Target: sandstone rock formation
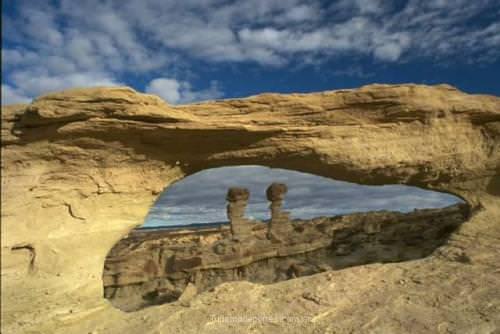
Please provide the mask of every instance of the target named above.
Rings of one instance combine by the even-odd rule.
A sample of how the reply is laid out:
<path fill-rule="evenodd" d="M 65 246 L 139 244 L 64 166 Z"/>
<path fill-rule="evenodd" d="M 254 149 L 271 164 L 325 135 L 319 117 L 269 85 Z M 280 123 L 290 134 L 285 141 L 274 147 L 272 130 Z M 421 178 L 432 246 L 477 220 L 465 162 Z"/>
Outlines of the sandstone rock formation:
<path fill-rule="evenodd" d="M 171 229 L 154 231 L 134 230 L 111 249 L 104 265 L 103 279 L 106 297 L 117 307 L 126 311 L 134 311 L 144 307 L 180 300 L 192 284 L 198 292 L 210 290 L 225 282 L 241 280 L 267 284 L 309 275 L 331 269 L 340 269 L 352 266 L 378 262 L 397 262 L 417 259 L 427 256 L 444 243 L 450 235 L 470 214 L 467 204 L 457 204 L 446 208 L 417 210 L 407 213 L 380 211 L 330 217 L 318 217 L 311 220 L 284 221 L 281 215 L 280 229 L 274 229 L 272 240 L 267 237 L 267 224 L 259 221 L 248 222 L 248 231 L 244 238 L 234 239 L 234 232 L 228 233 L 227 225 L 216 228 L 203 228 L 191 231 L 184 229 Z M 215 246 L 224 245 L 225 251 L 220 253 Z M 469 262 L 465 255 L 461 261 Z"/>
<path fill-rule="evenodd" d="M 267 199 L 271 202 L 270 206 L 271 214 L 271 219 L 268 226 L 268 231 L 267 235 L 269 239 L 276 241 L 280 241 L 281 240 L 280 236 L 286 234 L 286 230 L 289 229 L 289 214 L 282 211 L 282 207 L 284 199 L 288 189 L 286 185 L 281 183 L 273 183 L 268 187 L 266 191 Z"/>
<path fill-rule="evenodd" d="M 248 200 L 250 195 L 248 189 L 244 188 L 229 188 L 227 195 L 228 206 L 227 204 L 227 215 L 230 222 L 232 235 L 233 240 L 242 241 L 249 238 L 251 233 L 251 225 L 249 224 L 249 220 L 244 217 L 244 215 Z"/>
<path fill-rule="evenodd" d="M 427 333 L 466 332 L 491 333 L 499 329 L 500 299 L 500 170 L 500 98 L 492 96 L 469 95 L 449 86 L 393 85 L 371 85 L 357 89 L 308 94 L 264 94 L 244 99 L 225 100 L 173 107 L 154 96 L 140 94 L 128 88 L 99 88 L 72 90 L 42 96 L 29 104 L 2 108 L 2 264 L 2 333 L 183 333 L 286 332 L 290 333 L 339 332 Z M 239 282 L 227 283 L 193 298 L 188 308 L 174 303 L 130 313 L 118 311 L 103 296 L 102 272 L 105 256 L 117 241 L 142 222 L 150 206 L 162 190 L 173 182 L 205 168 L 243 164 L 254 164 L 298 170 L 336 179 L 366 184 L 402 183 L 456 194 L 468 202 L 474 213 L 443 245 L 425 259 L 391 264 L 375 264 L 334 271 L 269 285 Z M 281 315 L 285 313 L 308 320 L 289 326 L 290 322 L 271 321 L 229 323 L 216 320 L 213 316 L 262 315 Z"/>

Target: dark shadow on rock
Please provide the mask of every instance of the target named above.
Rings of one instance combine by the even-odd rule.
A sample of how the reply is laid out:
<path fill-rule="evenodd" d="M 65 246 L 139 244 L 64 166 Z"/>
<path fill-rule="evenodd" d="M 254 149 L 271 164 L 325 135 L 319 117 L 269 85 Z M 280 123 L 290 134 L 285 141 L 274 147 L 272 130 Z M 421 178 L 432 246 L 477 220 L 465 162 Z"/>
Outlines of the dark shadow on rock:
<path fill-rule="evenodd" d="M 116 244 L 107 256 L 103 275 L 105 296 L 116 307 L 126 311 L 134 311 L 148 306 L 176 301 L 190 283 L 198 292 L 207 291 L 224 282 L 242 280 L 264 284 L 268 284 L 326 271 L 367 264 L 397 262 L 419 259 L 428 256 L 441 246 L 459 226 L 470 217 L 469 204 L 458 204 L 446 208 L 417 210 L 407 213 L 384 211 L 351 214 L 332 217 L 320 217 L 309 220 L 280 221 L 272 230 L 272 238 L 269 232 L 273 224 L 257 221 L 245 221 L 251 228 L 243 235 L 238 231 L 233 231 L 229 225 L 208 228 L 146 231 L 136 230 Z M 467 258 L 456 258 L 458 262 L 467 263 Z M 282 219 L 284 215 L 276 214 L 277 219 Z M 233 237 L 233 233 L 240 233 L 237 239 Z"/>

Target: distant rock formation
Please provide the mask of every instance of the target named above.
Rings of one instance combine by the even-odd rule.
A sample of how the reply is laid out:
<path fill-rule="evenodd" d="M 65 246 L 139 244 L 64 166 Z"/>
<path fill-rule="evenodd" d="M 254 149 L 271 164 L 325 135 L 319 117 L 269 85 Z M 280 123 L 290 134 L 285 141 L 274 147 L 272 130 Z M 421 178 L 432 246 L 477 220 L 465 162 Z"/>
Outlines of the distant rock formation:
<path fill-rule="evenodd" d="M 267 235 L 269 239 L 276 241 L 281 241 L 280 234 L 284 234 L 289 229 L 289 225 L 285 224 L 289 222 L 290 218 L 288 213 L 282 211 L 282 207 L 285 196 L 288 190 L 286 184 L 280 183 L 273 183 L 268 187 L 266 191 L 267 199 L 271 202 L 270 206 L 271 214 L 271 219 L 269 223 L 268 231 Z"/>
<path fill-rule="evenodd" d="M 251 236 L 251 225 L 249 220 L 244 217 L 245 211 L 250 194 L 247 188 L 229 188 L 226 199 L 228 201 L 227 210 L 227 215 L 231 225 L 231 229 L 232 235 L 234 240 L 241 241 L 247 239 Z"/>
<path fill-rule="evenodd" d="M 199 292 L 209 290 L 224 282 L 242 280 L 268 284 L 292 278 L 305 276 L 331 269 L 341 269 L 346 267 L 376 262 L 397 262 L 421 258 L 429 255 L 447 239 L 469 216 L 469 207 L 465 204 L 458 204 L 447 208 L 417 210 L 406 214 L 386 211 L 362 213 L 331 217 L 320 217 L 308 220 L 285 220 L 285 216 L 279 216 L 279 223 L 272 228 L 272 238 L 268 237 L 268 224 L 258 221 L 242 220 L 241 211 L 236 217 L 231 215 L 230 231 L 225 228 L 203 228 L 191 230 L 167 230 L 155 232 L 136 231 L 113 247 L 106 260 L 103 278 L 106 296 L 117 307 L 126 311 L 133 311 L 147 306 L 176 301 L 191 284 Z M 230 188 L 227 197 L 242 202 L 249 198 L 246 189 Z M 281 184 L 273 184 L 270 189 L 285 186 Z M 283 198 L 284 190 L 279 196 L 270 198 Z M 246 232 L 240 234 L 240 228 Z"/>

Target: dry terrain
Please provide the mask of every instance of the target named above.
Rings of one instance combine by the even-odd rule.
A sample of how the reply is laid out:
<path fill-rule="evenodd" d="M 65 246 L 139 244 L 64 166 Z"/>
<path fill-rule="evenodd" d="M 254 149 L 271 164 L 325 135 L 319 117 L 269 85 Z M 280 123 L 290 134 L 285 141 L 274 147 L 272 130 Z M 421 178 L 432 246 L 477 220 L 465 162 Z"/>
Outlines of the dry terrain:
<path fill-rule="evenodd" d="M 409 85 L 372 85 L 354 89 L 290 95 L 264 94 L 243 99 L 224 100 L 181 106 L 168 105 L 156 96 L 141 94 L 129 88 L 96 88 L 71 90 L 42 96 L 28 105 L 2 107 L 2 182 L 1 225 L 2 333 L 377 333 L 500 333 L 500 98 L 486 95 L 469 95 L 447 85 L 429 86 Z M 194 296 L 171 303 L 126 313 L 116 308 L 103 296 L 103 270 L 105 257 L 118 240 L 141 223 L 159 193 L 175 181 L 206 168 L 250 164 L 292 169 L 337 179 L 365 184 L 405 184 L 456 194 L 469 204 L 473 213 L 443 244 L 423 259 L 394 263 L 377 263 L 324 272 L 268 285 L 246 282 L 228 282 Z"/>

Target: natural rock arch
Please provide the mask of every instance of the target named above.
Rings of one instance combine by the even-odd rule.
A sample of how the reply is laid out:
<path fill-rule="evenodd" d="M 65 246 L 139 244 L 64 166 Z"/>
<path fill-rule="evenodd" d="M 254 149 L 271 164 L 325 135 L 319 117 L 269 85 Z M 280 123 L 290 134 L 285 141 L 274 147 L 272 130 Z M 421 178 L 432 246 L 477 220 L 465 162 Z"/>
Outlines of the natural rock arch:
<path fill-rule="evenodd" d="M 131 312 L 151 306 L 179 301 L 184 304 L 197 293 L 215 289 L 224 282 L 247 281 L 262 284 L 270 284 L 332 270 L 374 263 L 392 263 L 424 258 L 444 244 L 449 237 L 470 215 L 469 207 L 455 197 L 439 195 L 431 191 L 418 190 L 413 187 L 364 187 L 358 184 L 335 182 L 309 174 L 264 168 L 260 165 L 210 169 L 191 176 L 164 191 L 151 209 L 141 229 L 135 229 L 113 246 L 106 258 L 103 275 L 104 297 L 120 310 Z M 305 215 L 299 211 L 309 205 L 317 207 Z M 246 210 L 250 199 L 253 209 Z M 411 200 L 398 201 L 407 195 Z M 388 203 L 379 203 L 382 198 Z M 308 189 L 305 196 L 302 189 Z M 288 205 L 283 207 L 285 199 Z"/>
<path fill-rule="evenodd" d="M 500 101 L 497 97 L 465 94 L 449 86 L 387 85 L 371 85 L 355 90 L 334 91 L 314 94 L 265 94 L 245 99 L 228 100 L 174 107 L 167 105 L 155 96 L 139 94 L 128 88 L 98 88 L 75 90 L 46 95 L 27 105 L 2 108 L 2 246 L 3 320 L 10 331 L 53 328 L 57 324 L 68 325 L 83 317 L 96 317 L 95 311 L 118 322 L 126 317 L 102 301 L 102 286 L 100 279 L 104 258 L 113 244 L 141 221 L 158 193 L 172 182 L 205 168 L 249 163 L 281 168 L 288 168 L 337 179 L 367 184 L 402 183 L 452 193 L 462 197 L 475 209 L 482 209 L 458 232 L 459 236 L 439 252 L 453 259 L 458 246 L 474 261 L 488 265 L 495 256 L 484 253 L 482 246 L 495 247 L 491 238 L 500 235 L 498 190 L 500 158 Z M 80 320 L 79 326 L 91 326 L 90 322 Z M 29 245 L 30 255 L 26 256 L 23 245 Z M 473 241 L 473 235 L 481 235 L 481 242 Z"/>

